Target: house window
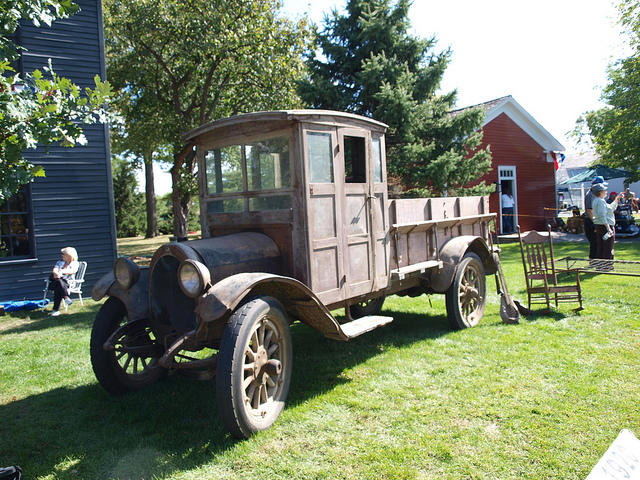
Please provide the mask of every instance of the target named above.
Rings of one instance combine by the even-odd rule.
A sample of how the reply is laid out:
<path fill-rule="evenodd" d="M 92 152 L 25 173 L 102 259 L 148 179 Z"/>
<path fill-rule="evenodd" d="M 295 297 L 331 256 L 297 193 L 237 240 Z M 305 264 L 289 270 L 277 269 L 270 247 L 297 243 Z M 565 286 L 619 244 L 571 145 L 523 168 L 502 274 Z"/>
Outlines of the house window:
<path fill-rule="evenodd" d="M 30 187 L 26 184 L 15 194 L 5 201 L 0 206 L 0 261 L 14 260 L 32 257 L 34 253 L 33 230 L 31 226 L 32 220 L 32 215 L 30 205 Z"/>

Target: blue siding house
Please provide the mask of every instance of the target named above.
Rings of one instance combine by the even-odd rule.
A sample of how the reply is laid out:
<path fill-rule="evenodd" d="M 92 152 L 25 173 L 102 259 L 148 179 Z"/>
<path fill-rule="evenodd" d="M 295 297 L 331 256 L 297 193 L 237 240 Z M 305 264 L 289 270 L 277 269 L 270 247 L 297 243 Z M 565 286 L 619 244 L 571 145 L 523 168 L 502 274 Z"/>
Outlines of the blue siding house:
<path fill-rule="evenodd" d="M 85 278 L 84 295 L 88 297 L 95 282 L 111 268 L 117 254 L 108 128 L 99 124 L 84 127 L 84 132 L 89 144 L 70 148 L 52 146 L 48 152 L 43 148 L 25 152 L 32 163 L 45 166 L 46 178 L 38 178 L 0 207 L 0 301 L 34 300 L 42 297 L 44 282 L 58 259 L 62 248 L 72 246 L 77 249 L 80 259 L 89 262 Z M 76 0 L 82 10 L 68 19 L 55 21 L 51 27 L 43 26 L 37 28 L 25 22 L 17 33 L 17 43 L 27 49 L 18 63 L 18 69 L 25 73 L 44 68 L 51 57 L 56 73 L 71 80 L 82 88 L 95 86 L 94 75 L 106 78 L 105 67 L 101 0 Z"/>

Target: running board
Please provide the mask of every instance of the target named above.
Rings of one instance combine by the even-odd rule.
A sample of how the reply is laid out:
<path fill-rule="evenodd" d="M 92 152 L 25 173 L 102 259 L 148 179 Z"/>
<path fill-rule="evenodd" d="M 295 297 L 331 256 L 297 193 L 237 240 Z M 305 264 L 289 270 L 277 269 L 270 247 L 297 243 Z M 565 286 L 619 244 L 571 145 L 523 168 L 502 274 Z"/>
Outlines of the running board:
<path fill-rule="evenodd" d="M 348 338 L 353 338 L 387 324 L 393 321 L 393 317 L 379 316 L 366 316 L 341 325 L 340 326 L 343 332 Z"/>

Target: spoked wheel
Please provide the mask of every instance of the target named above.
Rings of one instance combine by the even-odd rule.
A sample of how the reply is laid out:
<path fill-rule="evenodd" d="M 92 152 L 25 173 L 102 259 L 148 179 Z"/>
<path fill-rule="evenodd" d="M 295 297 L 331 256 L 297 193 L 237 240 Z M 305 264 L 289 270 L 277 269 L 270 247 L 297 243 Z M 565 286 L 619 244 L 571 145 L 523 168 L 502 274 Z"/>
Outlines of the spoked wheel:
<path fill-rule="evenodd" d="M 446 292 L 446 306 L 448 318 L 452 328 L 457 330 L 475 326 L 480 322 L 483 317 L 486 304 L 486 280 L 484 267 L 479 257 L 473 253 L 467 253 L 459 264 L 452 284 Z"/>
<path fill-rule="evenodd" d="M 125 306 L 119 299 L 112 297 L 106 301 L 97 314 L 91 334 L 90 349 L 91 360 L 94 372 L 100 384 L 110 393 L 116 395 L 122 395 L 132 390 L 136 390 L 155 383 L 162 379 L 168 371 L 158 365 L 158 361 L 162 354 L 162 349 L 156 342 L 147 322 L 133 323 L 127 328 L 122 330 L 120 335 L 115 339 L 113 349 L 107 351 L 103 348 L 105 343 L 116 330 L 128 323 Z"/>
<path fill-rule="evenodd" d="M 350 311 L 351 317 L 355 319 L 360 318 L 367 316 L 379 314 L 383 306 L 385 300 L 384 296 L 372 299 L 360 303 L 354 304 L 349 307 Z"/>
<path fill-rule="evenodd" d="M 284 407 L 289 388 L 292 366 L 291 334 L 288 319 L 283 307 L 275 298 L 265 296 L 252 299 L 240 307 L 231 317 L 222 338 L 216 376 L 218 409 L 224 424 L 234 436 L 241 439 L 268 428 L 276 421 Z"/>

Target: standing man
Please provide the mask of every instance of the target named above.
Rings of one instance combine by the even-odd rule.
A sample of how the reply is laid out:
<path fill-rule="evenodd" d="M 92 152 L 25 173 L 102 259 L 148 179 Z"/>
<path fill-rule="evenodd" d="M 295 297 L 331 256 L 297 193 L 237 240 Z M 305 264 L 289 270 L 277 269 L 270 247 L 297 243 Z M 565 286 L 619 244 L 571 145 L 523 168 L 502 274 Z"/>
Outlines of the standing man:
<path fill-rule="evenodd" d="M 508 187 L 505 187 L 501 196 L 502 211 L 503 225 L 503 234 L 507 234 L 512 233 L 515 231 L 513 223 L 514 213 L 514 209 L 515 201 Z"/>
<path fill-rule="evenodd" d="M 584 206 L 586 214 L 584 217 L 584 232 L 590 246 L 589 251 L 589 259 L 597 258 L 597 238 L 593 221 L 594 218 L 593 207 L 594 192 L 590 188 L 584 199 Z M 592 188 L 595 184 L 600 184 L 604 186 L 608 185 L 602 176 L 596 176 L 591 183 Z"/>

